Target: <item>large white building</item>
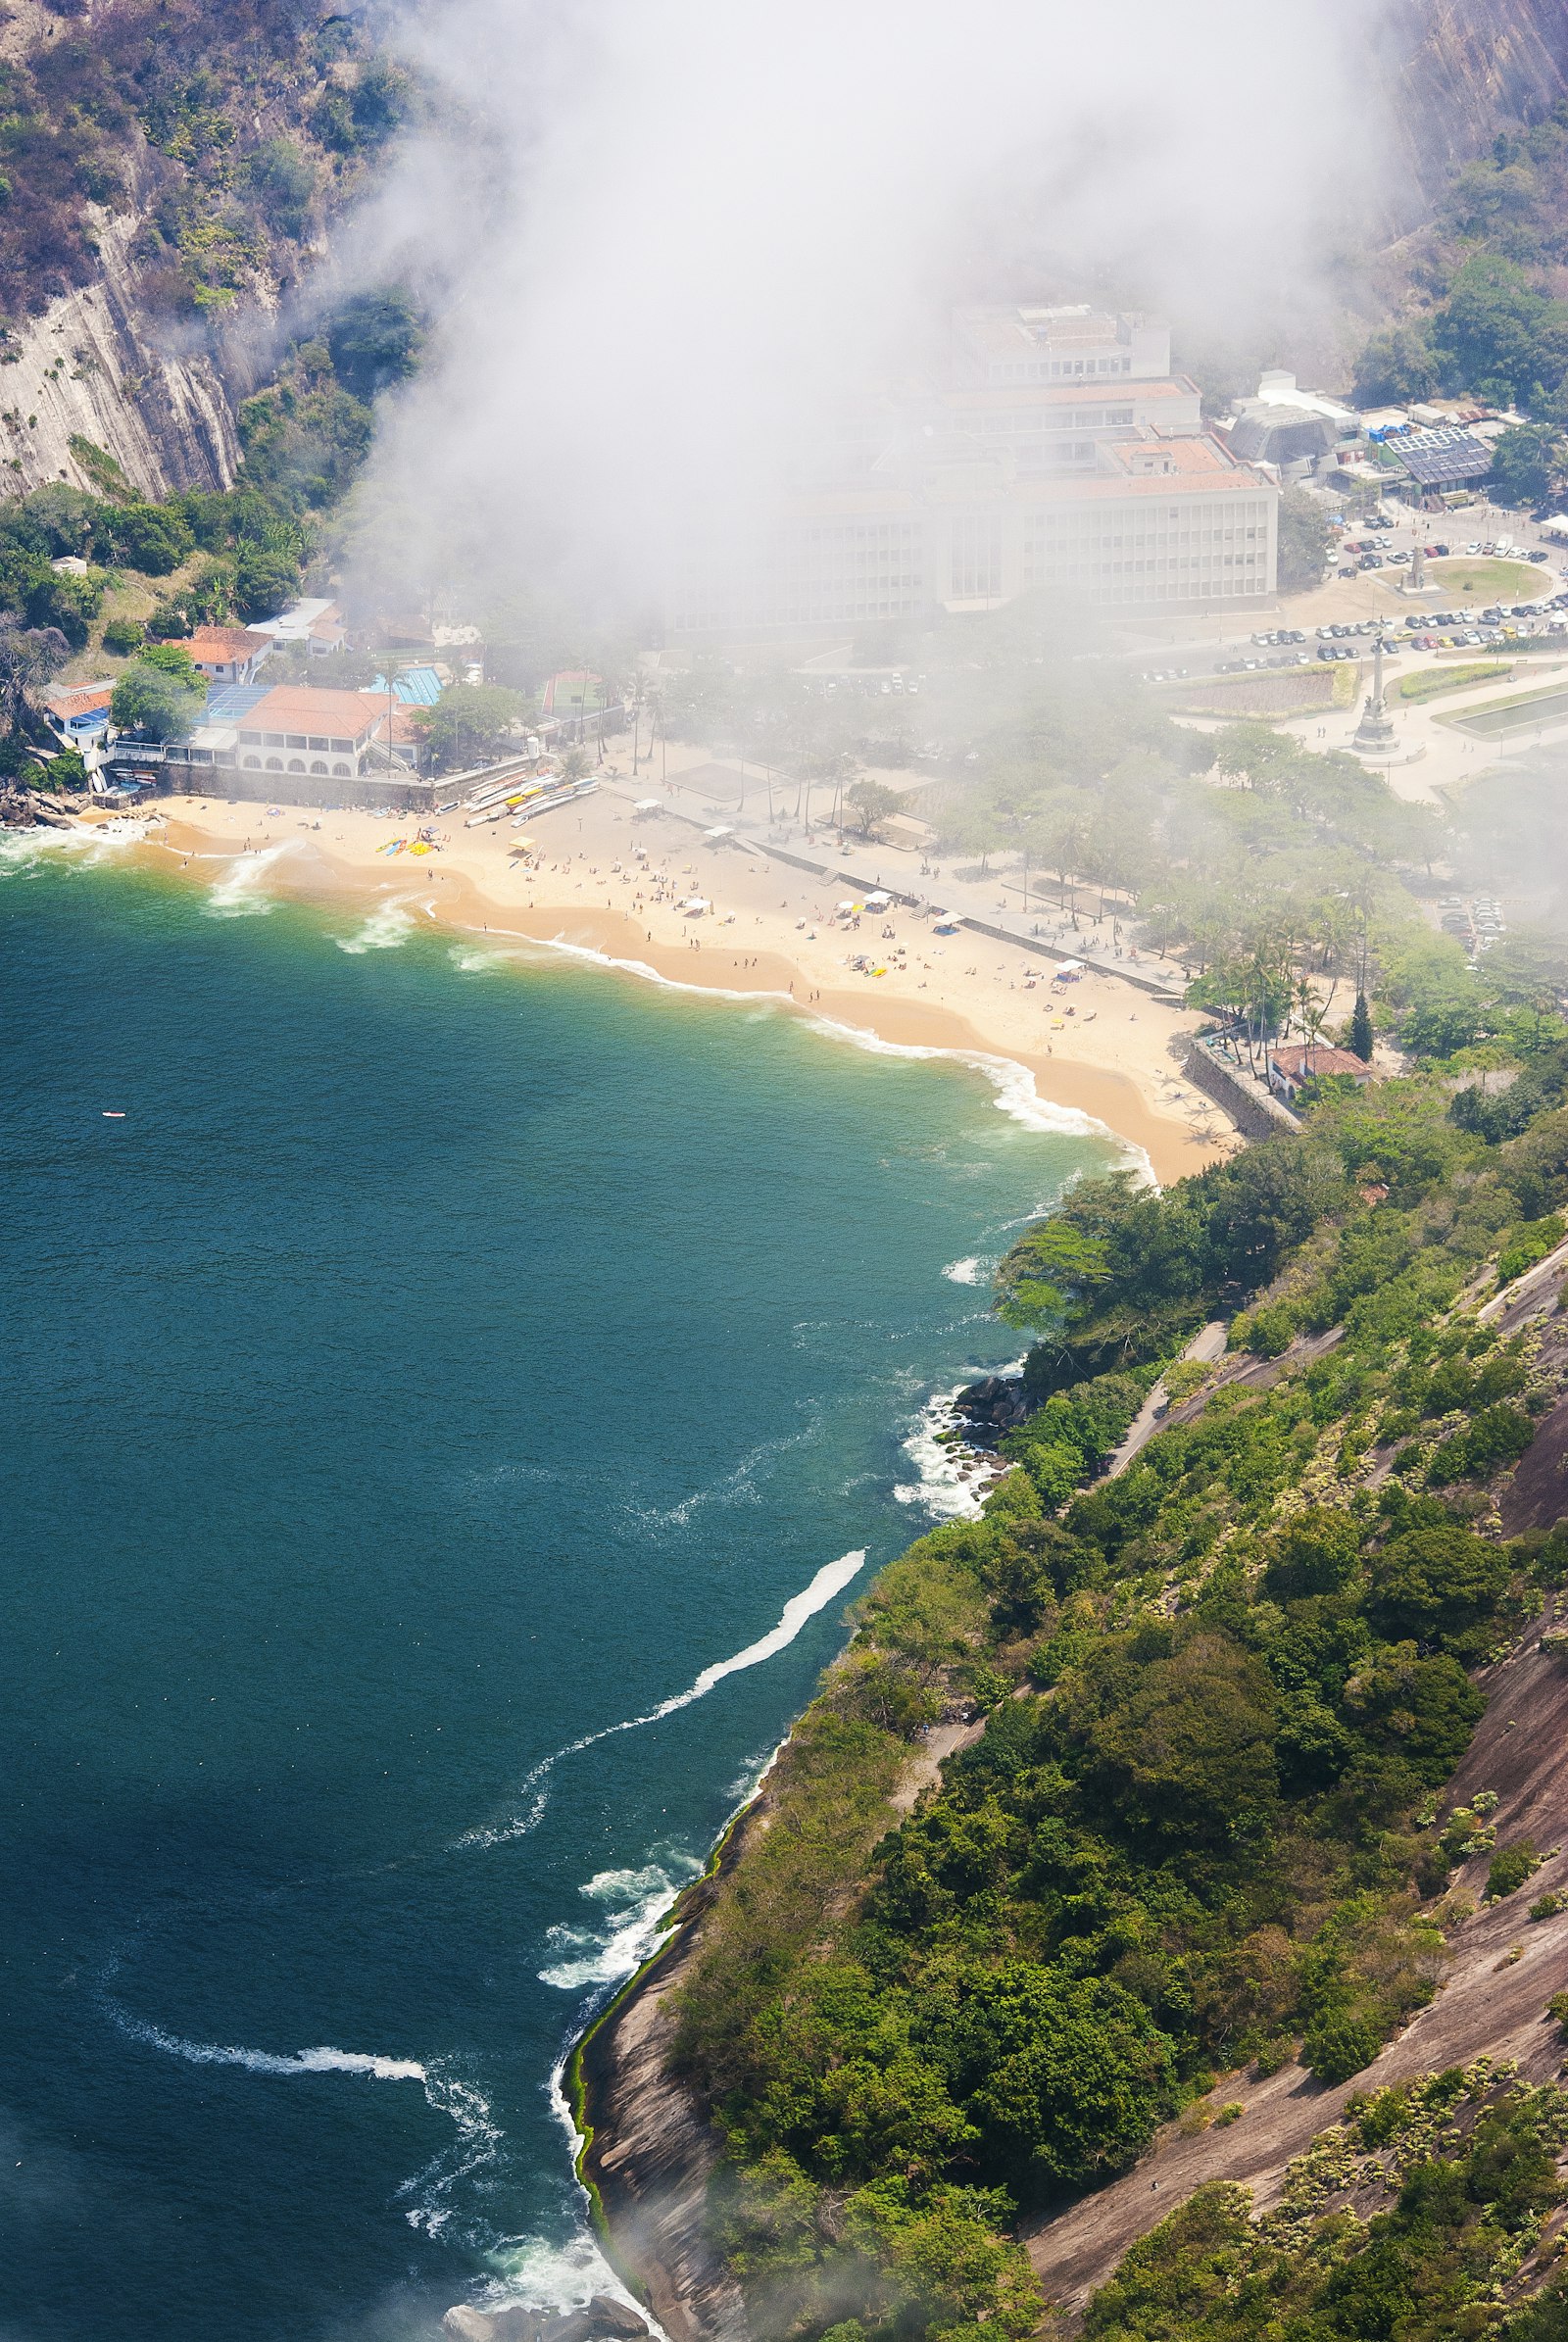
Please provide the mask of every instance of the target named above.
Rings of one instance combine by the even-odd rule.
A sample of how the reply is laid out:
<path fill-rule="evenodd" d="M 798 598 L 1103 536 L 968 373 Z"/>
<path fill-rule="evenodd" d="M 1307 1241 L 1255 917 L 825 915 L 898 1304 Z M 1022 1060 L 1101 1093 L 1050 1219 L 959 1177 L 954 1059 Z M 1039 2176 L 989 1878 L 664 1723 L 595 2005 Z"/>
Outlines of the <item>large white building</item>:
<path fill-rule="evenodd" d="M 752 556 L 690 547 L 671 595 L 670 631 L 676 638 L 762 632 L 801 633 L 993 608 L 1023 592 L 1054 592 L 1095 608 L 1125 612 L 1258 607 L 1276 590 L 1278 486 L 1270 475 L 1236 458 L 1203 423 L 1197 385 L 1170 370 L 1168 329 L 1141 317 L 1077 308 L 960 311 L 955 319 L 952 366 L 942 386 L 874 402 L 836 432 L 833 455 L 790 501 Z"/>

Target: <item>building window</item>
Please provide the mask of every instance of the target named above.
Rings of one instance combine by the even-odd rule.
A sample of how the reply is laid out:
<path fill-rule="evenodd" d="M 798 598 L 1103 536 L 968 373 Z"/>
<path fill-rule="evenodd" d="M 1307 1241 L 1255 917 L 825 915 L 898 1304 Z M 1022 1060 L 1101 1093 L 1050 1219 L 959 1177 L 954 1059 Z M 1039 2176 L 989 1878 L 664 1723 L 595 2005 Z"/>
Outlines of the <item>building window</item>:
<path fill-rule="evenodd" d="M 266 769 L 270 772 L 280 772 L 283 768 L 281 758 L 274 756 L 267 758 Z"/>
<path fill-rule="evenodd" d="M 994 512 L 954 516 L 952 544 L 952 597 L 959 600 L 1000 597 L 1002 590 L 1001 513 Z"/>

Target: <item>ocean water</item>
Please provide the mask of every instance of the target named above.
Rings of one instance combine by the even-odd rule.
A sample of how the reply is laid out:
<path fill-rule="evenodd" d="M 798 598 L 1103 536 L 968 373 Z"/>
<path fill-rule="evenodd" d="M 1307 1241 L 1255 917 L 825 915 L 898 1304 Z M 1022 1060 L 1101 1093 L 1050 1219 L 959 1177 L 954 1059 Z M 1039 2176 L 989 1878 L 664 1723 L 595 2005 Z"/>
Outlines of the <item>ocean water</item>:
<path fill-rule="evenodd" d="M 20 2342 L 201 2342 L 425 2335 L 453 2301 L 495 2294 L 568 2301 L 601 2281 L 550 2076 L 586 2009 L 615 1986 L 843 1640 L 845 1603 L 927 1520 L 966 1504 L 931 1436 L 941 1393 L 1017 1346 L 986 1313 L 988 1272 L 1018 1222 L 1113 1150 L 966 1067 L 861 1049 L 768 1007 L 699 1000 L 561 958 L 453 943 L 426 923 L 417 890 L 368 914 L 276 904 L 261 855 L 196 885 L 143 869 L 127 852 L 0 840 L 4 1165 L 0 1915 L 0 2335 Z"/>

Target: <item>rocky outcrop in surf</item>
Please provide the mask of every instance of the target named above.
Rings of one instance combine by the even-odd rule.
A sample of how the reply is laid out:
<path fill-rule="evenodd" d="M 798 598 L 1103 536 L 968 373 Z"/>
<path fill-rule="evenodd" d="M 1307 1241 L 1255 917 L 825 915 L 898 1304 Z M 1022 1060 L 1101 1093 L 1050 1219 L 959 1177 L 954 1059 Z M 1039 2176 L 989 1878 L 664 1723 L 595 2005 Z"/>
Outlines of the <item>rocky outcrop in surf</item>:
<path fill-rule="evenodd" d="M 647 2321 L 625 2304 L 606 2295 L 596 2293 L 582 2310 L 560 2314 L 524 2307 L 511 2307 L 491 2312 L 463 2304 L 447 2312 L 442 2329 L 452 2342 L 639 2342 L 651 2332 Z"/>

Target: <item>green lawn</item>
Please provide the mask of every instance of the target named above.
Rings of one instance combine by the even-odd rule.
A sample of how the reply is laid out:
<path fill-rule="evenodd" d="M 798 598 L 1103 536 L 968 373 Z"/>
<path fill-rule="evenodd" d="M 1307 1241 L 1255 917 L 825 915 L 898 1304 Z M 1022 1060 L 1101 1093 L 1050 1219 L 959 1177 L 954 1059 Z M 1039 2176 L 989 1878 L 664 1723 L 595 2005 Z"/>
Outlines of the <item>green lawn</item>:
<path fill-rule="evenodd" d="M 1463 664 L 1426 669 L 1403 677 L 1398 684 L 1399 697 L 1408 702 L 1421 702 L 1448 690 L 1505 677 L 1511 672 L 1507 663 Z"/>
<path fill-rule="evenodd" d="M 1504 560 L 1453 558 L 1429 564 L 1428 575 L 1432 582 L 1460 599 L 1473 602 L 1514 602 L 1539 598 L 1551 584 L 1549 570 L 1542 565 Z"/>

